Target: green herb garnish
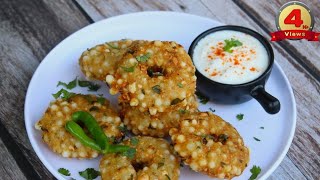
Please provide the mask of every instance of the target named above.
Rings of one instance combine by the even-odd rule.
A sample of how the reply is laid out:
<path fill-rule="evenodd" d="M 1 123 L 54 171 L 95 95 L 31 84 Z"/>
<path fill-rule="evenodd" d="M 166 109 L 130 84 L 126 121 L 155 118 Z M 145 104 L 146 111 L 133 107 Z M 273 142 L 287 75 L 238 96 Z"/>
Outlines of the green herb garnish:
<path fill-rule="evenodd" d="M 120 48 L 110 43 L 106 42 L 106 43 L 110 48 L 114 49 L 118 49 Z"/>
<path fill-rule="evenodd" d="M 82 171 L 79 172 L 79 175 L 87 180 L 92 180 L 98 177 L 99 175 L 100 177 L 100 172 L 95 170 L 94 168 L 87 168 L 86 170 Z"/>
<path fill-rule="evenodd" d="M 179 109 L 179 113 L 184 114 L 190 112 L 187 110 L 183 109 Z"/>
<path fill-rule="evenodd" d="M 232 50 L 231 49 L 231 48 L 239 46 L 243 45 L 242 44 L 239 40 L 234 40 L 236 39 L 231 38 L 231 40 L 224 40 L 225 42 L 225 46 L 223 48 L 224 51 L 231 53 L 234 51 Z"/>
<path fill-rule="evenodd" d="M 163 166 L 164 166 L 164 162 L 160 162 L 159 164 L 158 162 L 158 169 Z"/>
<path fill-rule="evenodd" d="M 88 87 L 88 91 L 97 91 L 99 90 L 101 86 L 98 84 L 93 83 L 93 82 L 83 80 L 85 81 L 83 81 L 79 80 L 78 83 L 80 87 Z"/>
<path fill-rule="evenodd" d="M 214 113 L 216 110 L 211 108 L 210 106 L 209 110 Z"/>
<path fill-rule="evenodd" d="M 120 154 L 124 155 L 122 156 L 126 156 L 130 159 L 133 159 L 136 153 L 136 149 L 134 148 L 129 148 L 128 150 Z"/>
<path fill-rule="evenodd" d="M 197 90 L 196 93 L 195 93 L 200 101 L 200 103 L 205 104 L 209 101 L 209 98 L 204 95 L 204 94 Z"/>
<path fill-rule="evenodd" d="M 64 168 L 59 168 L 58 171 L 59 173 L 65 176 L 70 176 L 71 175 L 69 171 L 70 170 L 68 170 Z"/>
<path fill-rule="evenodd" d="M 118 128 L 121 132 L 125 133 L 128 132 L 127 126 L 123 125 L 124 126 L 118 126 Z"/>
<path fill-rule="evenodd" d="M 146 55 L 137 56 L 136 58 L 138 62 L 146 62 L 151 56 L 151 54 L 149 53 L 144 54 Z"/>
<path fill-rule="evenodd" d="M 182 83 L 178 83 L 178 85 L 177 83 L 178 87 L 183 88 L 183 87 Z"/>
<path fill-rule="evenodd" d="M 257 141 L 261 141 L 261 140 L 255 137 L 252 137 Z"/>
<path fill-rule="evenodd" d="M 76 87 L 77 83 L 77 76 L 74 80 L 68 83 L 63 82 L 59 81 L 57 85 L 57 88 L 59 86 L 63 86 L 70 90 Z"/>
<path fill-rule="evenodd" d="M 174 105 L 179 103 L 183 101 L 183 98 L 182 100 L 178 98 L 175 99 L 171 101 L 171 105 Z"/>
<path fill-rule="evenodd" d="M 134 137 L 133 136 L 130 140 L 131 145 L 136 146 L 139 142 L 140 141 L 136 138 Z"/>
<path fill-rule="evenodd" d="M 66 90 L 62 88 L 62 89 L 57 92 L 58 93 L 52 94 L 55 99 L 59 98 L 61 96 L 62 99 L 66 100 L 70 98 L 76 94 L 72 92 L 69 92 Z"/>
<path fill-rule="evenodd" d="M 125 67 L 121 66 L 122 69 L 126 72 L 134 72 L 134 70 L 137 64 L 132 65 L 134 66 L 129 67 Z"/>
<path fill-rule="evenodd" d="M 253 180 L 257 178 L 257 177 L 260 173 L 261 172 L 261 168 L 259 166 L 255 166 L 255 164 L 250 170 L 250 171 L 252 174 L 249 179 L 249 180 Z"/>
<path fill-rule="evenodd" d="M 152 87 L 152 89 L 155 93 L 160 94 L 161 92 L 161 90 L 160 85 L 156 85 Z"/>
<path fill-rule="evenodd" d="M 97 102 L 101 104 L 102 105 L 104 105 L 106 100 L 106 99 L 102 97 L 98 97 L 97 100 Z"/>
<path fill-rule="evenodd" d="M 239 121 L 242 120 L 243 120 L 244 114 L 243 114 L 239 113 L 241 114 L 236 115 L 236 117 Z"/>

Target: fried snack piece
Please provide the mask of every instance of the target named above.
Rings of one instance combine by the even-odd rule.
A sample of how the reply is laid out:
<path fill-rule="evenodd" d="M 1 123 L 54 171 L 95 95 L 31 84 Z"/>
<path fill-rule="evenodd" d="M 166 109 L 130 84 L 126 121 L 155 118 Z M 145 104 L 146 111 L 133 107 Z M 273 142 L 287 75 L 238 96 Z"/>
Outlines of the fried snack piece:
<path fill-rule="evenodd" d="M 136 135 L 144 135 L 156 137 L 163 137 L 168 135 L 170 129 L 174 127 L 178 127 L 181 117 L 192 112 L 197 112 L 198 104 L 196 98 L 192 96 L 187 98 L 180 103 L 172 106 L 164 112 L 159 112 L 155 115 L 150 115 L 149 112 L 141 112 L 136 108 L 124 103 L 119 105 L 123 108 L 121 108 L 121 117 L 123 117 L 124 123 L 128 128 L 130 130 Z"/>
<path fill-rule="evenodd" d="M 134 142 L 132 138 L 124 142 L 124 144 L 129 145 L 134 148 L 136 148 L 136 152 L 133 159 L 129 159 L 128 157 L 117 154 L 106 154 L 100 162 L 100 166 L 101 176 L 103 180 L 122 180 L 126 179 L 131 180 L 131 179 L 136 180 L 152 179 L 165 180 L 171 179 L 172 180 L 178 180 L 180 172 L 180 161 L 178 157 L 176 157 L 172 148 L 166 140 L 158 138 L 146 137 L 142 137 L 138 136 L 133 138 L 136 140 Z"/>
<path fill-rule="evenodd" d="M 223 178 L 232 178 L 241 174 L 246 167 L 249 161 L 249 149 L 244 144 L 243 140 L 235 128 L 230 124 L 221 119 L 220 117 L 209 112 L 199 112 L 195 113 L 191 113 L 182 120 L 179 128 L 172 128 L 169 133 L 173 142 L 175 151 L 181 156 L 185 164 L 190 165 L 190 168 L 195 171 L 204 173 L 212 177 Z"/>
<path fill-rule="evenodd" d="M 141 112 L 149 111 L 150 115 L 154 115 L 158 112 L 164 112 L 171 106 L 179 103 L 186 98 L 194 95 L 196 84 L 195 68 L 189 56 L 181 45 L 175 42 L 163 41 L 137 41 L 139 42 L 132 47 L 132 51 L 125 54 L 121 60 L 119 61 L 117 70 L 114 76 L 109 74 L 106 78 L 106 81 L 111 87 L 109 91 L 112 94 L 121 93 L 119 98 L 120 102 L 128 103 L 131 106 L 138 107 Z"/>
<path fill-rule="evenodd" d="M 102 180 L 132 180 L 136 179 L 136 171 L 134 167 L 131 163 L 131 160 L 126 156 L 121 155 L 112 153 L 113 154 L 107 154 L 101 159 L 100 164 L 100 168 L 101 176 Z"/>
<path fill-rule="evenodd" d="M 103 81 L 105 81 L 105 77 L 109 74 L 114 74 L 115 72 L 117 62 L 122 58 L 123 54 L 127 52 L 133 44 L 134 44 L 132 40 L 121 40 L 119 41 L 113 41 L 98 45 L 87 50 L 83 52 L 79 60 L 79 64 L 82 71 L 85 75 L 87 77 L 90 79 L 95 79 Z"/>
<path fill-rule="evenodd" d="M 66 122 L 70 120 L 73 113 L 79 111 L 86 111 L 90 113 L 97 121 L 102 128 L 105 133 L 108 137 L 121 138 L 124 134 L 117 128 L 123 125 L 120 118 L 117 113 L 117 112 L 112 109 L 108 101 L 101 97 L 97 97 L 93 95 L 85 95 L 77 94 L 68 99 L 69 100 L 58 99 L 52 102 L 39 122 L 36 123 L 35 128 L 42 131 L 42 139 L 54 152 L 59 154 L 64 157 L 73 158 L 94 158 L 98 156 L 98 152 L 92 149 L 81 144 L 81 142 L 66 131 L 65 126 Z"/>

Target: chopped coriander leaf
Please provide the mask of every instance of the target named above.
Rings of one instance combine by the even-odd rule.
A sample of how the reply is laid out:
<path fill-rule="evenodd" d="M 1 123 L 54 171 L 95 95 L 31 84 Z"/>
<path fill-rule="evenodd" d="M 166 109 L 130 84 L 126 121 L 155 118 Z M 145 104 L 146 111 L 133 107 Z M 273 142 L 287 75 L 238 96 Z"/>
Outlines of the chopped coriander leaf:
<path fill-rule="evenodd" d="M 171 102 L 171 105 L 174 105 L 179 103 L 183 101 L 183 98 L 182 100 L 178 98 L 175 99 L 174 98 Z"/>
<path fill-rule="evenodd" d="M 197 90 L 196 93 L 195 93 L 200 101 L 200 103 L 205 104 L 209 101 L 209 98 L 204 95 L 204 94 Z"/>
<path fill-rule="evenodd" d="M 161 90 L 160 85 L 156 85 L 152 87 L 152 89 L 155 93 L 160 94 L 161 92 Z"/>
<path fill-rule="evenodd" d="M 164 162 L 160 162 L 159 164 L 158 162 L 158 168 L 162 167 L 163 165 L 164 167 Z"/>
<path fill-rule="evenodd" d="M 144 54 L 146 55 L 137 56 L 136 58 L 138 62 L 146 62 L 151 56 L 151 54 L 149 53 Z"/>
<path fill-rule="evenodd" d="M 130 140 L 131 145 L 136 146 L 139 142 L 140 141 L 136 138 L 134 137 L 133 136 Z"/>
<path fill-rule="evenodd" d="M 102 105 L 105 103 L 106 99 L 102 97 L 98 97 L 97 100 L 97 102 L 101 104 Z"/>
<path fill-rule="evenodd" d="M 64 168 L 59 168 L 58 171 L 59 173 L 65 176 L 70 176 L 71 175 L 69 171 L 70 170 L 68 170 Z"/>
<path fill-rule="evenodd" d="M 96 84 L 92 83 L 91 86 L 88 87 L 88 91 L 98 91 L 99 90 L 101 86 L 98 84 Z"/>
<path fill-rule="evenodd" d="M 127 126 L 123 125 L 125 126 L 118 126 L 118 128 L 121 132 L 126 133 L 128 131 Z"/>
<path fill-rule="evenodd" d="M 252 137 L 257 141 L 261 141 L 261 140 L 255 137 Z"/>
<path fill-rule="evenodd" d="M 100 177 L 100 172 L 95 170 L 94 168 L 87 168 L 86 170 L 78 172 L 80 173 L 78 174 L 87 180 L 92 180 L 98 177 L 99 175 Z"/>
<path fill-rule="evenodd" d="M 184 114 L 190 112 L 187 110 L 183 109 L 179 109 L 179 113 Z"/>
<path fill-rule="evenodd" d="M 134 72 L 134 70 L 137 64 L 132 65 L 134 66 L 129 67 L 125 67 L 121 66 L 122 69 L 126 72 Z"/>
<path fill-rule="evenodd" d="M 120 48 L 110 43 L 106 42 L 106 43 L 110 48 L 114 49 L 118 49 Z"/>
<path fill-rule="evenodd" d="M 57 87 L 59 86 L 63 86 L 70 90 L 76 87 L 77 83 L 77 76 L 74 80 L 68 83 L 65 83 L 60 81 L 58 82 Z"/>
<path fill-rule="evenodd" d="M 166 176 L 168 180 L 172 180 L 171 179 L 168 174 L 165 174 L 165 176 Z"/>
<path fill-rule="evenodd" d="M 225 46 L 223 48 L 224 51 L 231 53 L 234 51 L 232 50 L 231 49 L 231 48 L 239 46 L 243 45 L 242 44 L 239 40 L 234 40 L 236 39 L 231 38 L 231 40 L 224 40 L 225 42 Z"/>
<path fill-rule="evenodd" d="M 82 80 L 84 81 L 79 80 L 78 82 L 80 87 L 87 87 L 91 85 L 91 82 L 89 81 Z"/>
<path fill-rule="evenodd" d="M 210 107 L 209 110 L 214 113 L 216 110 L 215 110 Z"/>
<path fill-rule="evenodd" d="M 249 180 L 253 180 L 257 178 L 257 177 L 260 173 L 261 172 L 261 168 L 259 166 L 255 166 L 255 164 L 250 170 L 250 171 L 252 174 L 249 179 Z"/>
<path fill-rule="evenodd" d="M 134 148 L 129 148 L 128 150 L 120 154 L 124 155 L 122 156 L 126 156 L 130 159 L 133 159 L 136 153 L 136 149 Z"/>
<path fill-rule="evenodd" d="M 264 127 L 260 127 L 260 129 L 264 129 Z"/>
<path fill-rule="evenodd" d="M 242 113 L 238 114 L 237 113 L 236 117 L 239 121 L 242 120 L 243 120 L 244 114 L 240 114 Z"/>
<path fill-rule="evenodd" d="M 94 82 L 87 81 L 83 81 L 79 80 L 78 82 L 80 87 L 88 87 L 88 91 L 95 91 L 99 90 L 101 86 L 98 84 L 92 83 Z"/>
<path fill-rule="evenodd" d="M 183 88 L 183 87 L 182 83 L 178 83 L 178 85 L 177 83 L 178 87 Z"/>
<path fill-rule="evenodd" d="M 69 92 L 66 90 L 62 88 L 62 89 L 57 92 L 58 93 L 52 94 L 55 99 L 59 98 L 61 96 L 62 99 L 66 100 L 70 98 L 76 94 L 72 92 Z"/>

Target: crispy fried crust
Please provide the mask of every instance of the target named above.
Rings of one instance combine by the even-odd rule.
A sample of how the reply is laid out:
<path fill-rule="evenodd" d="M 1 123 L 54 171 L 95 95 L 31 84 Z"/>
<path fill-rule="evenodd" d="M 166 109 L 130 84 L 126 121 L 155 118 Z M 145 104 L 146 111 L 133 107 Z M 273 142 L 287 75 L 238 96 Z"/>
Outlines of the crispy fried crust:
<path fill-rule="evenodd" d="M 244 144 L 243 140 L 235 128 L 230 124 L 221 119 L 220 117 L 208 112 L 197 112 L 183 118 L 185 119 L 180 122 L 180 128 L 172 128 L 170 131 L 171 138 L 174 144 L 174 149 L 182 158 L 185 164 L 188 164 L 195 171 L 204 173 L 212 177 L 225 178 L 232 178 L 241 174 L 249 162 L 249 149 Z"/>
<path fill-rule="evenodd" d="M 100 162 L 100 166 L 101 176 L 103 180 L 110 180 L 108 179 L 116 180 L 129 179 L 127 180 L 136 179 L 148 179 L 169 180 L 167 179 L 176 180 L 179 178 L 180 170 L 180 162 L 179 158 L 175 156 L 172 147 L 163 139 L 154 138 L 150 137 L 141 137 L 137 136 L 138 144 L 134 145 L 128 140 L 123 143 L 132 147 L 136 148 L 136 153 L 133 159 L 117 154 L 108 154 L 104 156 Z"/>
<path fill-rule="evenodd" d="M 118 41 L 113 41 L 98 45 L 87 50 L 83 52 L 79 60 L 79 64 L 81 69 L 85 76 L 89 78 L 90 79 L 95 79 L 103 81 L 105 81 L 106 76 L 110 74 L 114 74 L 116 69 L 116 64 L 129 49 L 134 44 L 132 40 L 122 40 Z"/>
<path fill-rule="evenodd" d="M 191 59 L 182 46 L 174 42 L 164 41 L 138 41 L 132 48 L 132 52 L 127 52 L 119 62 L 117 70 L 114 76 L 110 75 L 105 78 L 110 87 L 110 93 L 112 94 L 121 93 L 119 100 L 130 105 L 131 106 L 136 107 L 142 112 L 149 111 L 150 115 L 154 115 L 158 112 L 165 112 L 167 108 L 174 104 L 180 103 L 180 101 L 194 95 L 196 84 L 195 68 L 192 63 Z M 148 56 L 148 58 L 142 60 L 138 58 L 142 56 Z"/>
<path fill-rule="evenodd" d="M 65 126 L 66 122 L 70 120 L 73 113 L 77 111 L 85 111 L 89 112 L 93 115 L 108 137 L 121 138 L 123 135 L 121 131 L 117 128 L 121 125 L 123 125 L 120 118 L 116 112 L 112 109 L 107 100 L 103 102 L 97 102 L 97 97 L 93 95 L 79 95 L 74 96 L 67 100 L 59 99 L 51 103 L 49 107 L 40 121 L 35 125 L 36 129 L 42 130 L 42 138 L 47 145 L 56 153 L 60 154 L 64 157 L 73 158 L 94 158 L 98 156 L 98 152 L 92 149 L 81 144 L 81 142 L 74 138 L 70 133 L 66 131 Z"/>
<path fill-rule="evenodd" d="M 155 115 L 150 115 L 149 112 L 141 112 L 135 107 L 133 107 L 125 103 L 121 104 L 121 117 L 123 117 L 124 123 L 128 128 L 130 130 L 136 135 L 144 135 L 156 137 L 163 137 L 168 135 L 170 129 L 174 127 L 178 127 L 181 117 L 192 112 L 198 111 L 198 104 L 195 97 L 191 96 L 179 104 L 173 106 L 168 109 L 164 112 L 160 112 Z"/>

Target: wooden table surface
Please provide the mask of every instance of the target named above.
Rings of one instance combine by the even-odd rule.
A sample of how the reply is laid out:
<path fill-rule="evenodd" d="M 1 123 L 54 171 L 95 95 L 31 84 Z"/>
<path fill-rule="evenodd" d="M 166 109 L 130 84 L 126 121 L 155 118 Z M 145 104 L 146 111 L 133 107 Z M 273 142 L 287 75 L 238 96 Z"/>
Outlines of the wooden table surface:
<path fill-rule="evenodd" d="M 0 4 L 0 96 L 1 101 L 0 110 L 0 179 L 55 179 L 37 157 L 28 139 L 24 124 L 24 103 L 26 91 L 30 80 L 38 65 L 48 52 L 67 36 L 89 24 L 109 17 L 132 12 L 158 10 L 184 12 L 208 17 L 225 23 L 244 26 L 254 29 L 269 38 L 269 33 L 275 30 L 275 15 L 285 0 L 265 1 L 246 0 L 242 1 L 204 0 L 106 0 L 2 0 Z M 292 145 L 283 161 L 269 179 L 319 179 L 320 175 L 320 129 L 320 42 L 294 41 L 286 40 L 272 44 L 275 52 L 275 59 L 281 66 L 291 83 L 297 103 L 297 126 Z M 315 31 L 320 31 L 320 4 L 318 0 L 304 1 L 311 9 L 315 17 Z"/>

